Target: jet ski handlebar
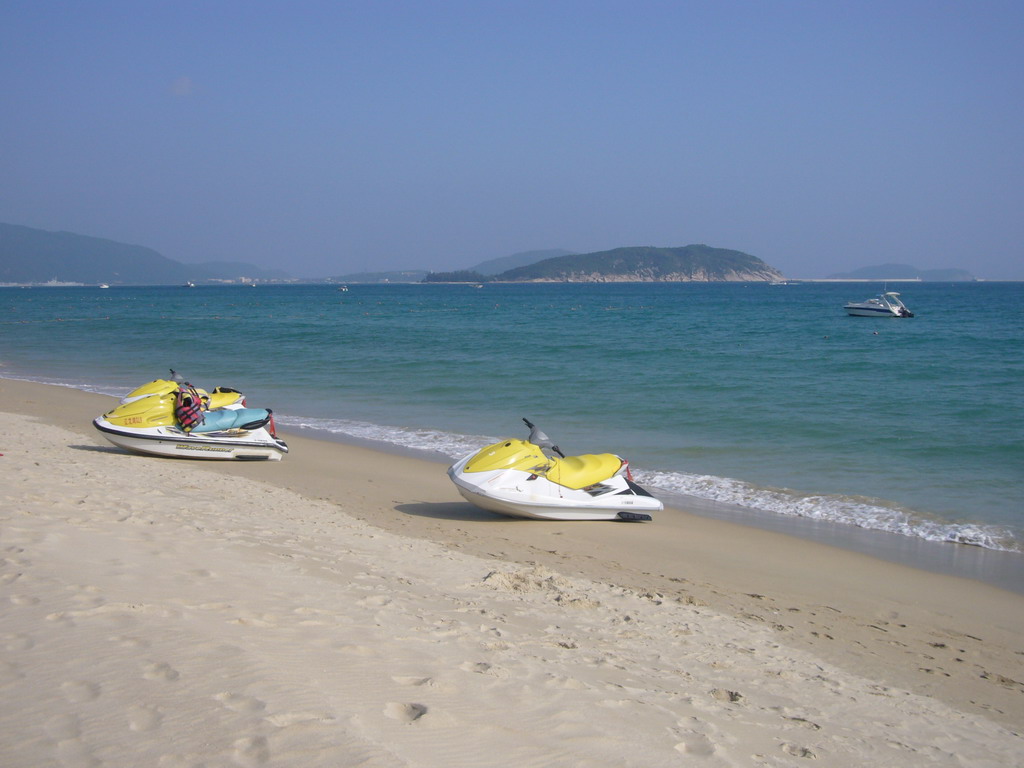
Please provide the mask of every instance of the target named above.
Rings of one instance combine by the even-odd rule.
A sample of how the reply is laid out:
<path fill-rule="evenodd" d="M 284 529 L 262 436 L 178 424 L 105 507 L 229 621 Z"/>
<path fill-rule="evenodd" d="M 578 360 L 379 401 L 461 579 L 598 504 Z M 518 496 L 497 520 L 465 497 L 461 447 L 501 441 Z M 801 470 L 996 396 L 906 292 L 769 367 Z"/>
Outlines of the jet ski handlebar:
<path fill-rule="evenodd" d="M 529 442 L 543 449 L 547 448 L 554 452 L 560 457 L 565 458 L 565 454 L 561 450 L 546 434 L 541 431 L 532 423 L 528 419 L 523 418 L 524 423 L 530 428 Z"/>

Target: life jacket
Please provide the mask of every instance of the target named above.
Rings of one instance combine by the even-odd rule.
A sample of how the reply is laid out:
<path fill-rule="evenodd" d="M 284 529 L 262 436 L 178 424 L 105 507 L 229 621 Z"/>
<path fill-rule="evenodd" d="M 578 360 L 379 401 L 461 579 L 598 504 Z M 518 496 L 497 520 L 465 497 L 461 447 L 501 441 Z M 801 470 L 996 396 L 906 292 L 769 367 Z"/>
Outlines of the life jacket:
<path fill-rule="evenodd" d="M 185 383 L 179 387 L 176 397 L 175 410 L 175 416 L 181 427 L 187 433 L 203 422 L 203 399 L 192 385 Z"/>

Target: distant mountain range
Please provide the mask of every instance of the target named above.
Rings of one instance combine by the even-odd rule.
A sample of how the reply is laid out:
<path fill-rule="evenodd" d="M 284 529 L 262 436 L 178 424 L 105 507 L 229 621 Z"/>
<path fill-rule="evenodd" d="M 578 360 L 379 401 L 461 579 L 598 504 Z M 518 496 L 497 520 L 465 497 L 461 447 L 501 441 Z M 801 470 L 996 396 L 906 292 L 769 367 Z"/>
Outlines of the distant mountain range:
<path fill-rule="evenodd" d="M 567 255 L 573 252 L 559 249 L 522 252 L 485 261 L 459 272 L 466 275 L 487 276 L 495 275 L 515 267 L 531 264 L 555 256 Z M 426 270 L 405 270 L 403 271 L 369 272 L 353 273 L 335 276 L 328 279 L 334 282 L 351 283 L 422 283 L 431 273 Z M 479 282 L 478 278 L 463 280 L 446 280 L 442 282 Z"/>
<path fill-rule="evenodd" d="M 517 282 L 779 281 L 785 279 L 777 269 L 746 253 L 703 245 L 691 245 L 677 248 L 631 247 L 581 254 L 562 249 L 534 250 L 484 261 L 469 269 L 456 272 L 428 272 L 424 270 L 355 273 L 322 280 L 355 283 L 483 282 L 494 281 Z M 225 261 L 185 264 L 166 257 L 151 248 L 61 231 L 55 232 L 0 222 L 0 284 L 79 283 L 83 284 L 166 285 L 209 282 L 299 282 L 285 272 L 245 263 Z M 907 265 L 884 264 L 831 275 L 830 279 L 871 280 L 919 279 L 926 281 L 967 281 L 976 279 L 967 271 L 958 269 L 922 270 Z"/>
<path fill-rule="evenodd" d="M 268 270 L 249 264 L 237 262 L 214 262 L 198 264 L 184 264 L 166 257 L 151 248 L 65 232 L 54 232 L 17 225 L 0 223 L 0 283 L 35 284 L 50 282 L 97 284 L 176 285 L 187 281 L 202 282 L 289 280 L 289 275 L 279 270 Z"/>
<path fill-rule="evenodd" d="M 690 245 L 676 248 L 642 247 L 629 247 L 585 254 L 569 254 L 544 259 L 535 263 L 513 268 L 493 276 L 474 271 L 464 271 L 452 273 L 431 273 L 425 280 L 429 282 L 710 282 L 777 281 L 785 280 L 783 274 L 758 258 L 742 252 L 703 245 Z"/>
<path fill-rule="evenodd" d="M 918 279 L 922 281 L 954 282 L 959 281 L 972 281 L 976 279 L 971 273 L 960 269 L 943 269 L 921 270 L 908 265 L 894 264 L 883 264 L 874 266 L 865 267 L 849 272 L 829 275 L 828 279 L 871 280 L 881 280 Z"/>

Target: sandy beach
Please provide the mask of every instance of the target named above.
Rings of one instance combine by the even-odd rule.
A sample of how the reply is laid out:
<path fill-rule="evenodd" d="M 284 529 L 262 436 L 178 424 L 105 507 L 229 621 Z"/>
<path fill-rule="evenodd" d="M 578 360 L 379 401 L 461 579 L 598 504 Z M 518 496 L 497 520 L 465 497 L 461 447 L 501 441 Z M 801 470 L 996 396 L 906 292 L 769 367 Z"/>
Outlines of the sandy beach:
<path fill-rule="evenodd" d="M 461 500 L 438 463 L 284 433 L 292 451 L 280 462 L 243 463 L 172 460 L 128 454 L 108 444 L 90 423 L 115 400 L 74 390 L 0 378 L 0 763 L 7 768 L 50 766 L 798 766 L 1007 766 L 1024 764 L 1024 596 L 977 581 L 918 570 L 822 544 L 669 508 L 648 525 L 516 521 L 481 512 Z"/>

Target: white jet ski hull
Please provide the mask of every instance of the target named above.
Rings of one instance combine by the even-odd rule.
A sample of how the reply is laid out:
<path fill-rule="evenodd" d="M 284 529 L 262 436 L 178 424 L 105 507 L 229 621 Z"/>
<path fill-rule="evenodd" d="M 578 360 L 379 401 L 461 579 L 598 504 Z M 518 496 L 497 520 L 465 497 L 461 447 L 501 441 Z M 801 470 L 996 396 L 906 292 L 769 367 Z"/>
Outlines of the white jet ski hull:
<path fill-rule="evenodd" d="M 635 493 L 625 477 L 614 477 L 605 481 L 613 490 L 595 497 L 585 491 L 568 489 L 543 478 L 516 470 L 502 470 L 468 473 L 462 471 L 473 453 L 450 467 L 448 473 L 462 497 L 479 508 L 507 516 L 530 519 L 574 521 L 650 521 L 651 513 L 663 510 L 663 504 L 653 496 Z"/>
<path fill-rule="evenodd" d="M 141 429 L 131 429 L 116 427 L 101 417 L 94 420 L 94 426 L 114 445 L 127 450 L 156 456 L 214 460 L 280 460 L 288 450 L 286 443 L 274 437 L 264 428 L 249 431 L 233 430 L 195 434 L 186 433 L 176 427 L 153 427 Z"/>

